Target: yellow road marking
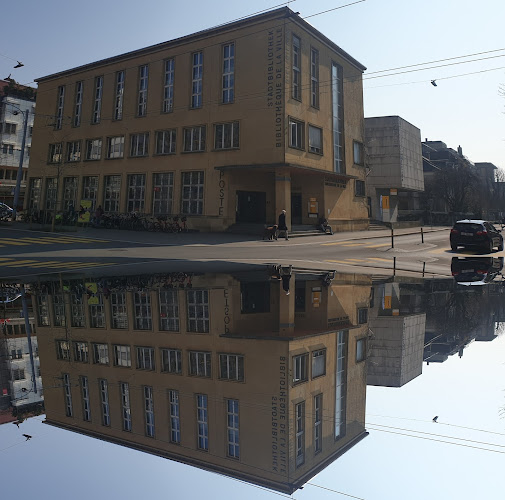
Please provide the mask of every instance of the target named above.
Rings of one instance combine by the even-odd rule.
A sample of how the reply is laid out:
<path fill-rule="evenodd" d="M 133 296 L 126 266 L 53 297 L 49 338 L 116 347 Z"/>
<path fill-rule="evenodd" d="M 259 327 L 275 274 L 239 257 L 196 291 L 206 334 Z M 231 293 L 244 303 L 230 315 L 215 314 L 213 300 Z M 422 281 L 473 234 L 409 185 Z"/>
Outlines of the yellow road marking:
<path fill-rule="evenodd" d="M 374 260 L 383 261 L 387 262 L 391 262 L 392 260 L 392 259 L 376 258 L 372 257 L 369 259 Z"/>
<path fill-rule="evenodd" d="M 372 245 L 366 244 L 366 247 L 369 248 L 376 248 L 388 246 L 388 247 L 391 246 L 389 243 L 383 243 L 385 244 L 380 244 Z"/>
<path fill-rule="evenodd" d="M 342 246 L 348 247 L 363 246 L 363 243 L 351 243 L 347 244 L 343 244 Z"/>
<path fill-rule="evenodd" d="M 321 244 L 321 246 L 327 246 L 342 245 L 348 242 L 345 241 L 344 242 L 340 242 L 326 243 Z"/>
<path fill-rule="evenodd" d="M 0 266 L 7 266 L 12 265 L 15 267 L 17 267 L 21 265 L 25 265 L 31 263 L 36 263 L 37 261 L 30 260 L 26 260 L 18 261 L 13 260 L 5 262 L 0 262 Z"/>
<path fill-rule="evenodd" d="M 326 260 L 326 262 L 336 263 L 345 264 L 349 264 L 348 262 L 340 260 Z"/>
<path fill-rule="evenodd" d="M 363 262 L 367 260 L 365 259 L 361 259 L 349 258 L 345 260 L 350 261 Z"/>
<path fill-rule="evenodd" d="M 51 244 L 54 242 L 49 242 L 45 239 L 27 238 L 23 238 L 19 241 L 31 243 L 47 244 Z"/>
<path fill-rule="evenodd" d="M 30 244 L 28 243 L 24 243 L 20 241 L 15 239 L 5 238 L 1 238 L 0 241 L 1 243 L 5 243 L 7 245 L 14 245 L 25 246 Z"/>
<path fill-rule="evenodd" d="M 38 262 L 36 261 L 35 263 L 31 264 L 26 264 L 26 267 L 34 267 L 32 268 L 41 267 L 51 267 L 54 265 L 59 263 L 59 261 L 52 261 Z"/>

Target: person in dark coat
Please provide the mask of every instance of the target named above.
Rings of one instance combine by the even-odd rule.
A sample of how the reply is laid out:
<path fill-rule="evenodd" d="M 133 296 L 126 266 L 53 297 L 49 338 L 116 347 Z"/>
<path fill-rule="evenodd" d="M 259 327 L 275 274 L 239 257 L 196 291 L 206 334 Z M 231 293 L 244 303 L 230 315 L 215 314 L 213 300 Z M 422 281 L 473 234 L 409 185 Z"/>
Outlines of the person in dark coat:
<path fill-rule="evenodd" d="M 285 239 L 287 240 L 289 239 L 288 234 L 288 229 L 286 223 L 286 210 L 282 210 L 281 214 L 279 215 L 278 222 L 278 230 L 279 232 L 283 231 L 285 235 Z"/>

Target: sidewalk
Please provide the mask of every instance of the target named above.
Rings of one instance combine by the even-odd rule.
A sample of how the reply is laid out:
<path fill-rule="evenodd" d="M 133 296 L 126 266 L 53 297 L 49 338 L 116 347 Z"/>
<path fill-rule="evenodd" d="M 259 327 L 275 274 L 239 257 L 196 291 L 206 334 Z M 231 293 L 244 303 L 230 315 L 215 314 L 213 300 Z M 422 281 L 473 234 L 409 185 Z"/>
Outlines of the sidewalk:
<path fill-rule="evenodd" d="M 87 227 L 56 227 L 55 232 L 51 233 L 48 226 L 33 224 L 31 230 L 29 223 L 18 222 L 12 223 L 5 223 L 0 226 L 0 232 L 2 227 L 17 231 L 26 231 L 43 232 L 47 234 L 61 234 L 67 236 L 85 237 L 109 240 L 128 241 L 139 243 L 166 245 L 170 246 L 191 245 L 217 245 L 235 243 L 259 243 L 270 244 L 271 242 L 260 239 L 256 236 L 227 233 L 207 233 L 203 232 L 171 233 L 111 229 Z M 332 235 L 318 235 L 292 239 L 288 245 L 296 240 L 297 244 L 301 242 L 326 242 L 384 238 L 391 237 L 391 229 L 380 230 L 345 232 L 337 232 Z M 397 229 L 394 230 L 394 237 L 418 234 L 421 239 L 421 227 Z M 445 231 L 449 233 L 451 227 L 439 226 L 422 228 L 425 234 L 433 232 Z"/>

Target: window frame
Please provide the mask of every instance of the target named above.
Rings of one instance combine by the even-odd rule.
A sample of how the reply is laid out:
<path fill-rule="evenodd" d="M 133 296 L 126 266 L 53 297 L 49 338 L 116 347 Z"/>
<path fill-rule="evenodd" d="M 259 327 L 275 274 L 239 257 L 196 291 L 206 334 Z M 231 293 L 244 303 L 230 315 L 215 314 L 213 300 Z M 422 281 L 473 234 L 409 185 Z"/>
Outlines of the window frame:
<path fill-rule="evenodd" d="M 166 373 L 178 375 L 182 375 L 183 371 L 182 350 L 175 348 L 160 348 L 161 360 L 161 369 L 162 373 Z M 174 355 L 174 359 L 172 361 L 172 354 Z M 173 362 L 175 365 L 175 369 L 173 369 Z"/>
<path fill-rule="evenodd" d="M 101 120 L 101 113 L 103 93 L 103 85 L 104 79 L 103 75 L 95 76 L 94 85 L 94 92 L 93 103 L 91 124 L 99 124 Z"/>
<path fill-rule="evenodd" d="M 195 377 L 208 378 L 212 378 L 212 353 L 209 351 L 202 351 L 190 350 L 188 353 L 189 363 L 188 368 L 188 372 L 189 376 Z M 203 368 L 203 371 L 200 369 Z"/>
<path fill-rule="evenodd" d="M 234 121 L 232 122 L 228 122 L 218 123 L 214 124 L 214 148 L 216 151 L 227 150 L 240 149 L 240 121 Z M 229 146 L 227 146 L 227 134 L 229 141 Z M 218 131 L 221 127 L 221 132 Z M 219 135 L 221 136 L 219 139 Z"/>
<path fill-rule="evenodd" d="M 302 47 L 301 38 L 297 35 L 293 33 L 292 36 L 292 88 L 291 97 L 296 100 L 300 102 L 302 101 L 301 74 L 301 63 Z M 294 42 L 297 41 L 298 45 Z"/>
<path fill-rule="evenodd" d="M 203 170 L 197 171 L 193 170 L 191 171 L 181 172 L 181 213 L 187 215 L 203 215 L 204 210 L 205 186 L 205 173 Z M 193 183 L 194 177 L 196 176 L 198 183 Z M 185 190 L 190 195 L 185 197 Z M 189 183 L 185 180 L 189 177 Z M 198 197 L 192 197 L 196 193 Z"/>
<path fill-rule="evenodd" d="M 309 374 L 308 370 L 309 352 L 304 353 L 292 356 L 292 361 L 293 385 L 297 385 L 308 381 Z"/>
<path fill-rule="evenodd" d="M 115 74 L 115 86 L 114 103 L 113 120 L 116 121 L 122 120 L 123 116 L 124 95 L 125 81 L 125 70 L 118 70 Z"/>
<path fill-rule="evenodd" d="M 158 156 L 176 154 L 177 129 L 173 128 L 174 129 L 156 130 L 155 133 L 155 150 L 154 154 Z M 164 147 L 168 145 L 168 148 Z"/>
<path fill-rule="evenodd" d="M 138 73 L 138 89 L 137 106 L 137 110 L 136 117 L 143 117 L 147 116 L 148 95 L 149 73 L 149 64 L 144 64 L 139 66 Z"/>
<path fill-rule="evenodd" d="M 234 102 L 235 92 L 235 42 L 230 42 L 222 45 L 222 85 L 221 104 L 230 104 Z M 228 55 L 225 53 L 228 47 Z"/>
<path fill-rule="evenodd" d="M 200 109 L 203 105 L 203 75 L 204 65 L 203 50 L 199 50 L 191 53 L 191 90 L 190 109 Z M 195 60 L 195 57 L 198 57 L 198 60 Z"/>
<path fill-rule="evenodd" d="M 241 354 L 223 353 L 219 353 L 219 379 L 223 380 L 239 382 L 245 382 L 245 356 Z M 226 368 L 227 369 L 223 370 L 223 357 L 226 363 Z M 235 358 L 235 365 L 229 362 L 233 358 Z"/>
<path fill-rule="evenodd" d="M 320 102 L 319 81 L 319 63 L 320 59 L 319 54 L 319 50 L 311 46 L 310 53 L 310 91 L 311 95 L 310 102 L 310 106 L 315 109 L 319 109 Z"/>
<path fill-rule="evenodd" d="M 74 109 L 73 120 L 73 127 L 79 127 L 81 123 L 82 111 L 83 91 L 84 83 L 82 80 L 76 82 L 75 85 Z"/>
<path fill-rule="evenodd" d="M 288 129 L 289 139 L 288 143 L 290 148 L 305 151 L 305 122 L 294 118 L 290 116 L 288 120 Z M 293 141 L 293 130 L 297 131 L 296 132 L 296 141 Z"/>
<path fill-rule="evenodd" d="M 103 365 L 109 365 L 109 351 L 108 347 L 109 347 L 107 343 L 92 343 L 93 359 L 93 363 Z"/>
<path fill-rule="evenodd" d="M 363 143 L 359 141 L 353 140 L 353 162 L 355 165 L 364 166 L 364 145 Z M 357 155 L 358 157 L 358 161 L 356 161 Z"/>
<path fill-rule="evenodd" d="M 139 133 L 134 133 L 130 134 L 130 152 L 129 156 L 133 158 L 144 157 L 149 157 L 149 132 L 141 132 Z"/>
<path fill-rule="evenodd" d="M 316 349 L 312 351 L 311 352 L 311 378 L 313 379 L 321 377 L 326 375 L 326 363 L 327 351 L 326 347 L 321 349 Z M 315 357 L 317 353 L 322 353 L 321 355 L 323 359 L 323 372 L 315 375 L 314 372 L 314 364 L 316 357 Z"/>
<path fill-rule="evenodd" d="M 177 390 L 169 389 L 168 392 L 169 411 L 170 431 L 170 442 L 176 444 L 180 444 L 181 440 L 181 433 L 180 410 L 180 404 L 179 391 Z"/>
<path fill-rule="evenodd" d="M 162 113 L 169 113 L 173 112 L 174 106 L 174 95 L 175 73 L 175 58 L 172 57 L 164 60 L 163 90 L 163 96 Z"/>
<path fill-rule="evenodd" d="M 365 197 L 366 195 L 366 185 L 364 180 L 356 179 L 355 180 L 355 197 Z"/>
<path fill-rule="evenodd" d="M 148 346 L 136 346 L 136 369 L 146 371 L 156 371 L 155 352 L 155 348 Z"/>
<path fill-rule="evenodd" d="M 97 161 L 101 160 L 102 154 L 102 145 L 103 143 L 102 138 L 95 138 L 91 139 L 87 139 L 86 142 L 85 161 Z"/>
<path fill-rule="evenodd" d="M 206 125 L 198 125 L 190 127 L 183 127 L 183 153 L 200 153 L 206 151 Z M 195 137 L 196 134 L 199 137 Z"/>
<path fill-rule="evenodd" d="M 324 141 L 323 128 L 313 125 L 309 123 L 308 126 L 308 151 L 309 153 L 318 155 L 323 156 L 323 150 L 324 152 L 323 143 Z M 319 131 L 320 142 L 320 146 L 319 150 L 317 150 L 318 148 L 314 146 L 311 145 L 311 130 L 318 131 Z"/>
<path fill-rule="evenodd" d="M 367 339 L 366 337 L 362 337 L 357 339 L 356 340 L 356 351 L 355 362 L 357 363 L 361 363 L 367 360 Z M 361 348 L 359 347 L 362 346 Z"/>
<path fill-rule="evenodd" d="M 131 355 L 131 346 L 122 344 L 113 344 L 114 358 L 114 366 L 117 367 L 132 368 Z"/>
<path fill-rule="evenodd" d="M 111 136 L 107 137 L 107 145 L 106 158 L 107 160 L 120 159 L 124 158 L 124 153 L 125 137 L 123 134 L 118 136 Z"/>
<path fill-rule="evenodd" d="M 240 422 L 239 401 L 238 399 L 226 398 L 226 414 L 227 436 L 227 457 L 238 460 L 240 459 Z"/>

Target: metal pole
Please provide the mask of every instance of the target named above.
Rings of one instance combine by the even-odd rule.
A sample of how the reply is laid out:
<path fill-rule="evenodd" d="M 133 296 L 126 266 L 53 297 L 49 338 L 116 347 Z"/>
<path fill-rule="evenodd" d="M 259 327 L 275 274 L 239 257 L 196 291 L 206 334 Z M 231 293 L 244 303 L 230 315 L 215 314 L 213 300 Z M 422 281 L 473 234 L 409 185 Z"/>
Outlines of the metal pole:
<path fill-rule="evenodd" d="M 34 361 L 31 338 L 31 329 L 29 321 L 28 309 L 26 301 L 25 291 L 23 283 L 20 286 L 23 314 L 25 321 L 25 327 L 27 336 L 30 361 L 32 372 L 32 376 L 33 390 L 36 395 L 37 393 L 36 375 Z"/>
<path fill-rule="evenodd" d="M 23 174 L 23 165 L 26 137 L 27 128 L 29 113 L 29 109 L 26 109 L 25 113 L 22 114 L 24 121 L 23 134 L 21 150 L 16 183 L 14 195 L 12 218 L 14 222 L 16 219 L 17 211 L 17 207 L 19 196 L 21 181 Z"/>
<path fill-rule="evenodd" d="M 425 268 L 426 262 L 423 262 L 423 267 L 422 276 L 424 279 L 425 273 Z"/>
<path fill-rule="evenodd" d="M 391 248 L 394 248 L 394 230 L 392 226 L 391 229 Z"/>
<path fill-rule="evenodd" d="M 424 238 L 423 227 L 421 227 L 421 240 L 423 244 L 424 242 Z"/>
<path fill-rule="evenodd" d="M 396 274 L 396 257 L 394 257 L 393 260 L 394 267 L 393 268 L 393 276 L 397 275 Z"/>

